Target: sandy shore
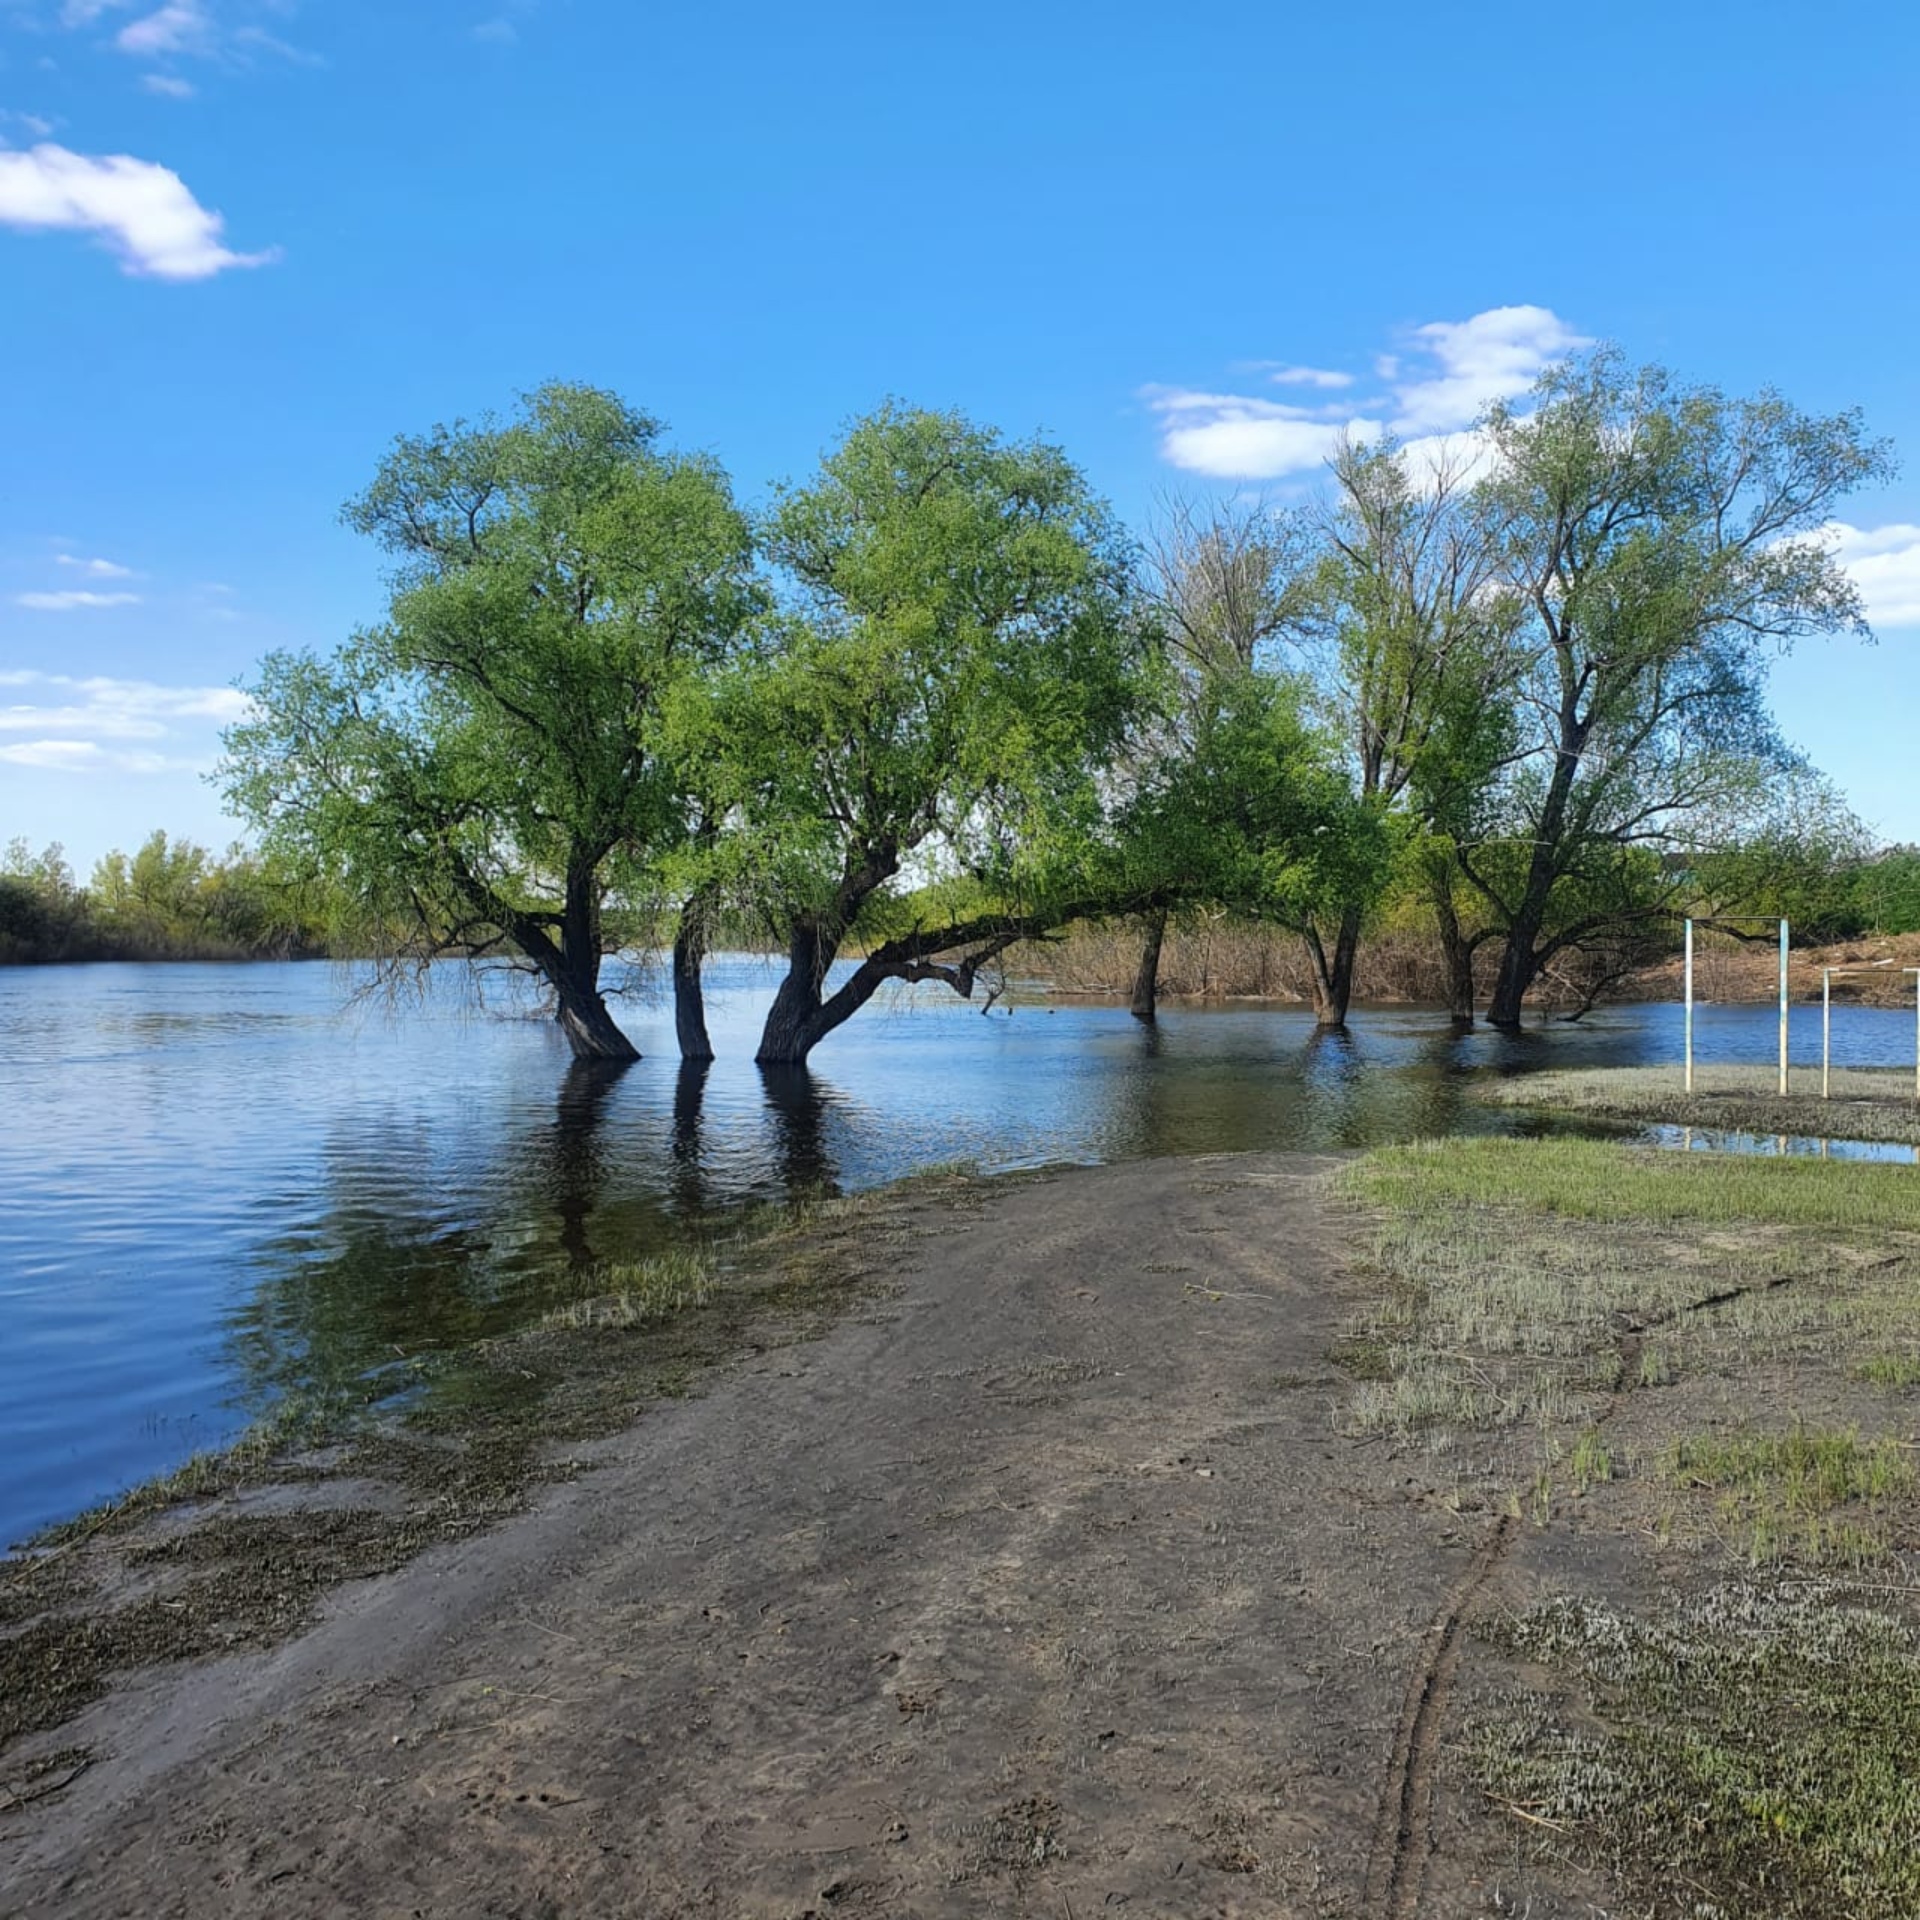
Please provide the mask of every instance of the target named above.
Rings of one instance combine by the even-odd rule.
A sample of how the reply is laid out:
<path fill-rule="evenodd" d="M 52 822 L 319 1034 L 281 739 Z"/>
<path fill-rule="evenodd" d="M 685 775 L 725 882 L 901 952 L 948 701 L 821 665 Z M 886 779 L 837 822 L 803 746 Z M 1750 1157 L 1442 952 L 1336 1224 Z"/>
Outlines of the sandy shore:
<path fill-rule="evenodd" d="M 1437 1659 L 1508 1523 L 1455 1511 L 1416 1466 L 1341 1436 L 1328 1416 L 1344 1385 L 1325 1358 L 1352 1300 L 1317 1161 L 1261 1157 L 1130 1165 L 1003 1187 L 917 1243 L 894 1298 L 647 1414 L 590 1472 L 496 1529 L 335 1593 L 319 1626 L 275 1651 L 139 1676 L 40 1745 L 91 1746 L 97 1759 L 65 1789 L 0 1818 L 0 1910 L 16 1915 L 828 1915 L 1411 1913 L 1433 1826 Z"/>
<path fill-rule="evenodd" d="M 1908 1459 L 1920 1370 L 1909 1305 L 1920 1252 L 1911 1170 L 1625 1154 L 1604 1144 L 1479 1141 L 1384 1154 L 1344 1175 L 1325 1157 L 1256 1155 L 1161 1161 L 992 1182 L 953 1176 L 850 1204 L 779 1245 L 785 1286 L 839 1302 L 795 1339 L 746 1312 L 724 1321 L 733 1347 L 584 1447 L 585 1470 L 455 1537 L 430 1531 L 444 1485 L 386 1486 L 432 1545 L 392 1570 L 330 1586 L 314 1621 L 273 1645 L 128 1673 L 76 1717 L 37 1721 L 0 1756 L 0 1911 L 12 1920 L 331 1916 L 828 1920 L 828 1916 L 1409 1920 L 1696 1913 L 1704 1873 L 1723 1913 L 1895 1915 L 1915 1879 L 1898 1850 L 1862 1906 L 1833 1899 L 1899 1781 L 1850 1802 L 1847 1768 L 1910 1749 L 1920 1643 L 1905 1611 L 1920 1553 L 1920 1482 Z M 137 1543 L 195 1538 L 232 1502 L 365 1500 L 368 1482 L 325 1478 L 135 1516 L 128 1588 L 94 1604 L 166 1609 L 178 1568 Z M 1699 1794 L 1782 1779 L 1839 1853 L 1792 1852 L 1759 1784 L 1699 1825 Z M 1846 1469 L 1824 1503 L 1767 1464 L 1781 1448 Z M 833 1294 L 834 1234 L 870 1265 Z"/>

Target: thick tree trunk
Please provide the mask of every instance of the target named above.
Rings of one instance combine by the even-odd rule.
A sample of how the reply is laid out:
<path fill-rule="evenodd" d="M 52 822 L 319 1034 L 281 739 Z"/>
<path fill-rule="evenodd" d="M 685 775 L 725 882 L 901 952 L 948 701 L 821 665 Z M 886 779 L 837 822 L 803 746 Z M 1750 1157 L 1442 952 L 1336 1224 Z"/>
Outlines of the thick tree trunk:
<path fill-rule="evenodd" d="M 1456 1024 L 1472 1027 L 1475 1017 L 1475 988 L 1473 974 L 1473 948 L 1462 932 L 1450 885 L 1443 880 L 1437 880 L 1431 890 L 1440 940 L 1447 1011 Z"/>
<path fill-rule="evenodd" d="M 1488 1006 L 1488 1023 L 1507 1032 L 1519 1029 L 1522 1023 L 1525 996 L 1533 984 L 1539 969 L 1536 947 L 1540 922 L 1524 916 L 1509 931 L 1503 945 L 1500 964 Z"/>
<path fill-rule="evenodd" d="M 1317 1026 L 1327 1030 L 1345 1029 L 1349 1009 L 1362 919 L 1358 909 L 1350 909 L 1341 916 L 1330 951 L 1315 927 L 1306 927 L 1302 936 L 1311 965 Z"/>
<path fill-rule="evenodd" d="M 702 970 L 706 944 L 705 912 L 708 903 L 697 893 L 684 907 L 672 949 L 672 966 L 676 1035 L 682 1059 L 691 1062 L 709 1062 L 715 1057 L 705 1021 Z"/>
<path fill-rule="evenodd" d="M 1144 916 L 1144 937 L 1141 955 L 1132 990 L 1129 1010 L 1136 1019 L 1150 1023 L 1156 1020 L 1159 966 L 1168 916 L 1166 908 L 1156 908 Z"/>
<path fill-rule="evenodd" d="M 578 981 L 570 972 L 552 978 L 558 1003 L 556 1016 L 576 1060 L 631 1062 L 640 1058 L 638 1050 L 613 1020 L 596 986 Z"/>
<path fill-rule="evenodd" d="M 1537 819 L 1526 886 L 1508 927 L 1488 1012 L 1489 1024 L 1504 1030 L 1517 1030 L 1521 1025 L 1524 998 L 1541 969 L 1537 946 L 1554 888 L 1561 873 L 1559 858 L 1573 785 L 1590 726 L 1578 718 L 1571 690 L 1563 703 L 1560 752 Z"/>
<path fill-rule="evenodd" d="M 557 997 L 556 1016 L 577 1060 L 637 1061 L 640 1053 L 609 1015 L 597 984 L 601 960 L 599 887 L 596 863 L 581 862 L 569 873 L 559 946 L 541 956 L 541 966 Z"/>

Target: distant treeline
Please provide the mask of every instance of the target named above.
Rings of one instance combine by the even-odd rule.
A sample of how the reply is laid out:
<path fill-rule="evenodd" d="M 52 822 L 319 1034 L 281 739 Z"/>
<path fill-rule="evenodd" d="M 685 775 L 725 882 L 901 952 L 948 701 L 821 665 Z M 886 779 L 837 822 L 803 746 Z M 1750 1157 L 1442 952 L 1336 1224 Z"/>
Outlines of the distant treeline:
<path fill-rule="evenodd" d="M 1681 952 L 1683 919 L 1690 908 L 1711 925 L 1718 913 L 1737 914 L 1740 933 L 1754 936 L 1753 913 L 1788 917 L 1795 948 L 1816 950 L 1861 938 L 1920 934 L 1920 846 L 1899 845 L 1861 856 L 1803 844 L 1700 856 L 1687 864 L 1698 898 L 1679 897 L 1673 917 L 1650 925 L 1620 948 L 1569 957 L 1538 982 L 1535 997 L 1541 1005 L 1581 1006 L 1599 989 L 1609 998 L 1678 991 L 1659 971 Z M 1296 934 L 1285 926 L 1219 913 L 1196 913 L 1166 926 L 1158 956 L 1158 989 L 1177 996 L 1312 1001 L 1314 972 Z M 1448 985 L 1437 930 L 1417 891 L 1404 888 L 1383 903 L 1360 950 L 1353 988 L 1361 1002 L 1443 1002 Z M 1015 949 L 1009 969 L 1068 993 L 1127 994 L 1141 962 L 1142 929 L 1132 920 L 1081 922 L 1054 939 Z M 1756 947 L 1766 990 L 1771 992 L 1771 934 Z M 1482 954 L 1476 983 L 1484 991 L 1494 957 Z"/>
<path fill-rule="evenodd" d="M 80 884 L 57 843 L 35 854 L 24 839 L 13 839 L 0 856 L 0 965 L 107 960 L 236 960 L 341 956 L 366 949 L 347 903 L 289 879 L 239 845 L 218 856 L 195 842 L 155 831 L 131 857 L 117 850 L 100 860 L 86 884 Z"/>

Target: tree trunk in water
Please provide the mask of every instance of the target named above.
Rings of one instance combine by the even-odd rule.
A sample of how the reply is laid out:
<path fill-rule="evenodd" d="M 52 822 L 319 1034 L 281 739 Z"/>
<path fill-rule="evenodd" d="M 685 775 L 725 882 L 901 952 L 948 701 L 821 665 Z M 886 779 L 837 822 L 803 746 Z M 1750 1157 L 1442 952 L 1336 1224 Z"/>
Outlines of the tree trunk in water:
<path fill-rule="evenodd" d="M 683 1061 L 708 1062 L 715 1058 L 705 1021 L 702 975 L 706 936 L 704 921 L 705 903 L 696 895 L 683 910 L 673 945 L 672 962 L 676 1036 Z"/>
<path fill-rule="evenodd" d="M 1337 1030 L 1345 1028 L 1350 1001 L 1360 928 L 1360 916 L 1357 910 L 1350 910 L 1342 915 L 1330 953 L 1317 928 L 1309 925 L 1301 933 L 1311 966 L 1316 1021 L 1320 1029 Z"/>
<path fill-rule="evenodd" d="M 582 860 L 570 869 L 559 947 L 542 956 L 542 968 L 557 997 L 557 1018 L 577 1060 L 637 1061 L 640 1053 L 611 1018 L 598 987 L 600 960 L 600 905 L 596 862 Z"/>
<path fill-rule="evenodd" d="M 1440 939 L 1447 1010 L 1457 1024 L 1473 1026 L 1475 1017 L 1475 989 L 1473 975 L 1473 950 L 1462 933 L 1450 886 L 1442 882 L 1433 886 L 1432 895 Z"/>
<path fill-rule="evenodd" d="M 1345 1029 L 1351 1000 L 1361 922 L 1359 910 L 1349 909 L 1343 915 L 1337 930 L 1331 957 L 1319 952 L 1315 976 L 1317 1025 L 1322 1029 L 1335 1030 Z"/>
<path fill-rule="evenodd" d="M 1488 1021 L 1494 1027 L 1509 1031 L 1518 1030 L 1522 1023 L 1524 999 L 1538 971 L 1535 947 L 1538 924 L 1522 918 L 1510 931 L 1502 949 L 1501 960 L 1488 1008 Z"/>
<path fill-rule="evenodd" d="M 557 1019 L 577 1060 L 635 1061 L 640 1057 L 638 1050 L 612 1019 L 599 992 L 591 985 L 582 985 L 568 972 L 553 980 L 558 1002 Z"/>
<path fill-rule="evenodd" d="M 762 1066 L 803 1066 L 813 1047 L 861 1008 L 894 970 L 867 960 L 830 997 L 823 993 L 827 972 L 837 954 L 839 941 L 830 937 L 815 923 L 804 923 L 795 929 L 790 941 L 788 970 L 770 1008 L 755 1059 Z"/>
<path fill-rule="evenodd" d="M 1168 915 L 1163 907 L 1146 914 L 1143 947 L 1131 995 L 1130 1012 L 1136 1019 L 1150 1023 L 1156 1019 L 1159 965 Z"/>

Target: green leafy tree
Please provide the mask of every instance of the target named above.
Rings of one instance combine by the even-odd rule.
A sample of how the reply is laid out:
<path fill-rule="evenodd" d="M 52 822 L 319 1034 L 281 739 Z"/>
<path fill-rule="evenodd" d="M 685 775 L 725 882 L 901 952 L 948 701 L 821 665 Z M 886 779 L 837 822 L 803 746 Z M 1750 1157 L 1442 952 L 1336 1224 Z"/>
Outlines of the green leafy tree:
<path fill-rule="evenodd" d="M 1299 681 L 1242 668 L 1215 673 L 1185 702 L 1182 743 L 1146 769 L 1118 816 L 1117 873 L 1107 890 L 1120 897 L 1222 910 L 1237 917 L 1299 928 L 1337 902 L 1376 895 L 1393 858 L 1385 816 L 1354 793 L 1336 741 L 1310 719 Z"/>
<path fill-rule="evenodd" d="M 1619 922 L 1616 877 L 1633 851 L 1686 844 L 1700 818 L 1726 817 L 1759 791 L 1766 770 L 1789 764 L 1763 700 L 1768 659 L 1798 637 L 1863 626 L 1858 592 L 1815 533 L 1845 493 L 1890 471 L 1886 447 L 1867 439 L 1857 414 L 1809 417 L 1769 391 L 1747 401 L 1676 383 L 1660 369 L 1631 370 L 1609 351 L 1551 370 L 1538 384 L 1531 413 L 1496 405 L 1485 422 L 1493 473 L 1481 496 L 1499 539 L 1498 582 L 1520 605 L 1512 683 L 1519 755 L 1503 779 L 1497 832 L 1455 850 L 1461 872 L 1497 928 L 1502 952 L 1488 1015 L 1496 1026 L 1517 1026 L 1527 992 L 1558 953 Z M 1648 901 L 1623 910 L 1636 919 L 1671 909 Z"/>
<path fill-rule="evenodd" d="M 937 981 L 970 996 L 979 969 L 1010 944 L 1084 911 L 1109 759 L 1141 706 L 1149 634 L 1136 606 L 1131 551 L 1117 524 L 1062 453 L 1042 443 L 1011 443 L 957 415 L 888 407 L 856 423 L 810 484 L 784 493 L 767 518 L 763 543 L 783 582 L 782 616 L 766 655 L 742 667 L 704 708 L 701 781 L 726 816 L 716 855 L 785 949 L 788 960 L 757 1053 L 764 1064 L 797 1064 L 889 981 Z M 828 976 L 849 945 L 865 949 L 843 981 Z M 903 924 L 907 894 L 919 909 Z"/>
<path fill-rule="evenodd" d="M 1303 576 L 1298 523 L 1277 517 L 1258 501 L 1236 499 L 1199 505 L 1178 497 L 1163 504 L 1147 546 L 1148 594 L 1165 646 L 1155 705 L 1148 722 L 1136 729 L 1115 769 L 1116 786 L 1133 798 L 1122 807 L 1122 863 L 1135 877 L 1121 897 L 1138 899 L 1142 946 L 1130 997 L 1130 1012 L 1145 1023 L 1156 1019 L 1161 951 L 1170 918 L 1219 909 L 1220 901 L 1208 885 L 1215 863 L 1173 856 L 1177 839 L 1191 841 L 1183 826 L 1164 811 L 1165 796 L 1180 786 L 1204 786 L 1206 757 L 1246 743 L 1246 730 L 1221 725 L 1229 712 L 1244 722 L 1254 701 L 1249 677 L 1273 671 L 1273 646 L 1295 612 Z M 1259 773 L 1263 789 L 1288 776 L 1278 765 Z M 1295 703 L 1282 702 L 1272 712 L 1296 713 Z"/>
<path fill-rule="evenodd" d="M 539 973 L 577 1057 L 630 1060 L 636 1051 L 609 1014 L 600 987 L 602 959 L 624 931 L 617 909 L 646 893 L 659 858 L 687 833 L 681 789 L 663 746 L 666 711 L 679 684 L 726 661 L 759 608 L 748 527 L 714 461 L 661 449 L 658 422 L 601 390 L 556 384 L 530 395 L 516 418 L 401 439 L 344 517 L 396 560 L 388 617 L 330 657 L 272 655 L 252 691 L 258 715 L 227 733 L 226 791 L 277 862 L 344 885 L 402 962 L 507 947 Z"/>
<path fill-rule="evenodd" d="M 1431 872 L 1454 817 L 1471 811 L 1506 762 L 1511 746 L 1507 694 L 1514 602 L 1496 578 L 1497 547 L 1461 460 L 1416 458 L 1390 442 L 1342 445 L 1333 461 L 1331 497 L 1310 515 L 1311 567 L 1294 624 L 1317 715 L 1342 748 L 1355 800 L 1390 830 L 1402 863 Z M 1388 880 L 1375 862 L 1361 864 L 1355 892 L 1329 894 L 1311 904 L 1298 923 L 1313 971 L 1317 1017 L 1324 1027 L 1344 1026 L 1351 999 L 1355 964 L 1367 916 Z M 1471 1016 L 1471 950 L 1442 897 L 1436 901 L 1453 1000 Z"/>

